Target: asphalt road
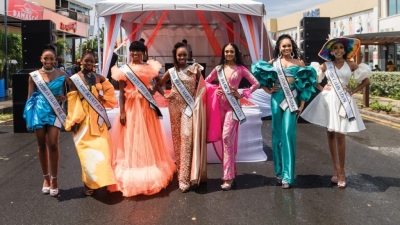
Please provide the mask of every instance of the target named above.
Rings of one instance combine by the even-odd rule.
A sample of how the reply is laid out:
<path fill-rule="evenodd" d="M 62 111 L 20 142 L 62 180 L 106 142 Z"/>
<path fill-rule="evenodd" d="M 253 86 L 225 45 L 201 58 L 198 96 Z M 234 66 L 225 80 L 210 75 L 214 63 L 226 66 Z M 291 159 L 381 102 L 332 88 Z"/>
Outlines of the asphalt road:
<path fill-rule="evenodd" d="M 35 136 L 30 134 L 13 134 L 11 121 L 0 125 L 0 224 L 336 224 L 400 224 L 400 131 L 365 120 L 368 129 L 360 133 L 348 135 L 346 164 L 348 187 L 343 190 L 331 185 L 330 180 L 333 171 L 327 145 L 325 129 L 309 124 L 298 124 L 298 142 L 295 186 L 291 189 L 283 189 L 275 184 L 271 148 L 271 132 L 270 121 L 263 121 L 263 130 L 264 148 L 269 158 L 267 162 L 251 163 L 239 163 L 235 189 L 227 192 L 220 191 L 221 164 L 208 164 L 208 182 L 202 185 L 194 191 L 184 194 L 179 191 L 176 177 L 166 189 L 154 196 L 138 196 L 130 198 L 123 198 L 120 193 L 109 193 L 103 189 L 99 190 L 91 197 L 85 197 L 83 191 L 80 166 L 70 133 L 62 132 L 60 139 L 61 152 L 59 180 L 60 194 L 57 198 L 41 195 L 42 176 L 36 153 Z"/>

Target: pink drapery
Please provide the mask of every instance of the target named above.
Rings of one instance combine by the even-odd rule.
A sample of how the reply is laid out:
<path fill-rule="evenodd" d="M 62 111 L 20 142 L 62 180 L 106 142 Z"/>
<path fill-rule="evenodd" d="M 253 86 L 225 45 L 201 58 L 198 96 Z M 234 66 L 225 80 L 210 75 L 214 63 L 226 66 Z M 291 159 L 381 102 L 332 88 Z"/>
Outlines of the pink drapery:
<path fill-rule="evenodd" d="M 217 57 L 221 57 L 222 49 L 212 31 L 202 12 L 203 11 L 196 10 L 197 15 L 204 29 L 205 33 L 212 48 L 214 52 L 214 53 Z"/>

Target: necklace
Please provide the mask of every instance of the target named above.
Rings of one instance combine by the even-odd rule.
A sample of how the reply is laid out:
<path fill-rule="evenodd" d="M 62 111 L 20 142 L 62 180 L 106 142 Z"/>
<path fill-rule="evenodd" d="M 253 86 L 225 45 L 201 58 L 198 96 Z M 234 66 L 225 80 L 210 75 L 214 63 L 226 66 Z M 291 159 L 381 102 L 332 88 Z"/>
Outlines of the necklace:
<path fill-rule="evenodd" d="M 43 72 L 47 73 L 51 73 L 55 71 L 54 66 L 52 69 L 48 70 L 43 67 L 41 68 Z"/>

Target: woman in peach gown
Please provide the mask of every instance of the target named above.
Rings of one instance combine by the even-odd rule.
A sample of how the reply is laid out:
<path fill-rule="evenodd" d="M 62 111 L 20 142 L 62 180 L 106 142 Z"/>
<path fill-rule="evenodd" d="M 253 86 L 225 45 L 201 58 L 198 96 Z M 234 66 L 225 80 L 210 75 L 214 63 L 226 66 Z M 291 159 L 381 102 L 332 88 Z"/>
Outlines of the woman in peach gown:
<path fill-rule="evenodd" d="M 135 74 L 147 88 L 150 88 L 150 80 L 158 76 L 159 71 L 162 66 L 159 62 L 152 60 L 148 60 L 146 64 L 142 62 L 145 46 L 142 42 L 136 41 L 131 44 L 129 48 L 132 61 L 128 64 L 118 69 L 114 67 L 112 73 L 113 79 L 119 81 L 120 97 L 120 112 L 113 123 L 113 130 L 112 134 L 113 148 L 112 164 L 117 184 L 109 187 L 109 191 L 121 191 L 125 197 L 135 196 L 140 194 L 149 195 L 157 193 L 167 186 L 173 177 L 176 167 L 171 157 L 170 152 L 161 123 L 158 117 L 156 110 L 150 107 L 150 103 L 132 82 L 127 78 L 127 74 Z"/>

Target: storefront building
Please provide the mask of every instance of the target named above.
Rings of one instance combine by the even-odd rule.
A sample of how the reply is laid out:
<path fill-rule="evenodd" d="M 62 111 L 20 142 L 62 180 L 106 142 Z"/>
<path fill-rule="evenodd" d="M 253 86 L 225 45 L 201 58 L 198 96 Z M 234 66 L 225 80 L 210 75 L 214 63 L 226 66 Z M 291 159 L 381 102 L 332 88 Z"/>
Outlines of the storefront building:
<path fill-rule="evenodd" d="M 373 65 L 377 65 L 384 71 L 387 65 L 390 60 L 395 64 L 398 70 L 400 70 L 400 0 L 332 0 L 332 1 L 301 11 L 286 16 L 266 20 L 266 24 L 270 32 L 270 37 L 275 40 L 282 34 L 290 34 L 300 47 L 300 20 L 304 17 L 330 17 L 330 35 L 333 37 L 343 36 L 357 38 L 361 40 L 362 46 L 357 61 L 367 63 L 373 68 Z"/>
<path fill-rule="evenodd" d="M 54 22 L 56 26 L 56 33 L 59 39 L 64 39 L 66 42 L 66 48 L 62 55 L 65 61 L 65 65 L 68 69 L 69 65 L 75 61 L 75 39 L 87 38 L 90 25 L 89 11 L 93 8 L 76 1 L 58 0 L 34 0 L 34 2 L 26 0 L 7 0 L 7 10 L 4 10 L 4 0 L 0 0 L 0 13 L 7 13 L 7 32 L 12 33 L 21 33 L 21 21 L 26 20 L 50 20 Z M 4 14 L 0 18 L 0 29 L 4 30 L 5 25 L 4 22 Z"/>

